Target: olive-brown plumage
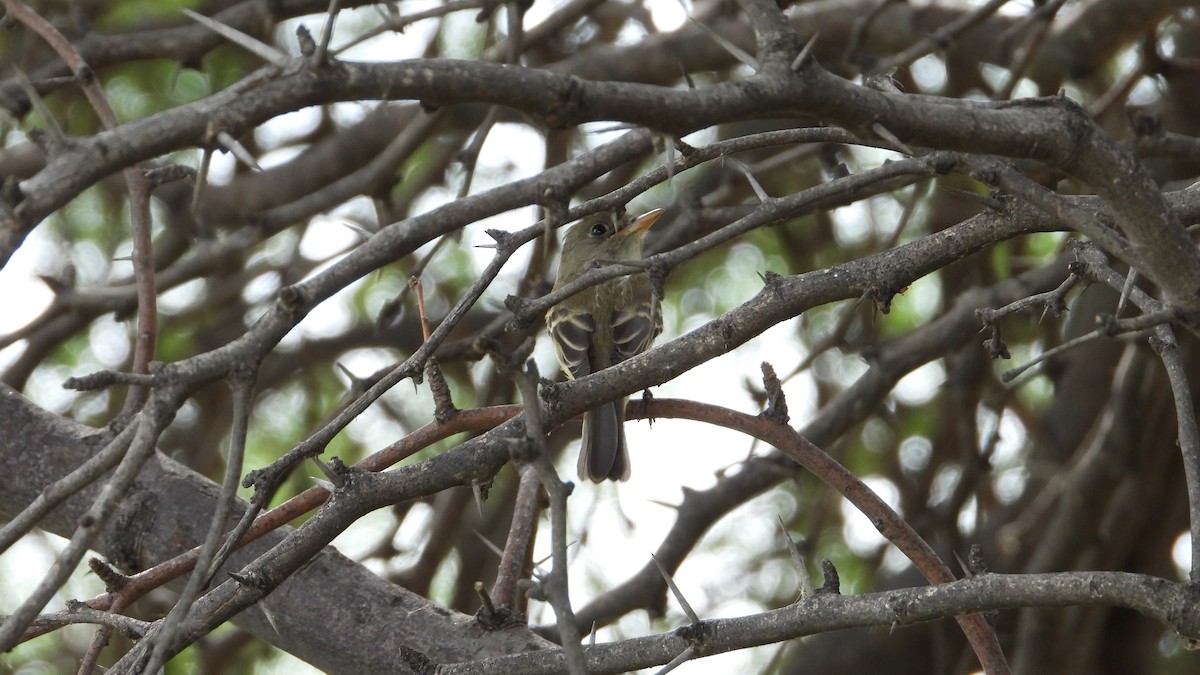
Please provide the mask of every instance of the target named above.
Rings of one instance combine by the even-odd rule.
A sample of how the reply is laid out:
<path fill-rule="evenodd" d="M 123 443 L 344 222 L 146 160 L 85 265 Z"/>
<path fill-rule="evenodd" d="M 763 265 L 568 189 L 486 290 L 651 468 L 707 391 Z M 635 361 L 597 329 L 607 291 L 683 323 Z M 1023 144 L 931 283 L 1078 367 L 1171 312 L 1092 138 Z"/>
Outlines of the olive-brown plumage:
<path fill-rule="evenodd" d="M 619 363 L 647 349 L 661 329 L 661 318 L 650 280 L 644 271 L 606 281 L 565 299 L 548 312 L 547 321 L 561 366 L 572 380 Z M 607 212 L 593 215 L 571 226 L 565 236 L 555 289 L 561 288 L 587 271 L 595 261 L 637 260 L 642 258 L 645 233 L 663 212 L 660 208 L 633 219 L 620 219 Z M 624 481 L 630 477 L 630 465 L 623 427 L 625 403 L 625 399 L 618 402 L 608 402 L 585 413 L 578 469 L 580 478 L 600 482 L 607 479 Z"/>

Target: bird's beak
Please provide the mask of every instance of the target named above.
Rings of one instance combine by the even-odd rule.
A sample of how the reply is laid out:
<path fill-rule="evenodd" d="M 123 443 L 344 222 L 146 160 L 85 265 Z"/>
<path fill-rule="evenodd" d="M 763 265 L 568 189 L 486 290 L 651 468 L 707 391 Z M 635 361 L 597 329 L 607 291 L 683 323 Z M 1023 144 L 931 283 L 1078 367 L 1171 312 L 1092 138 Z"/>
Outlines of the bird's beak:
<path fill-rule="evenodd" d="M 625 235 L 644 232 L 648 230 L 660 217 L 664 213 L 664 209 L 660 208 L 656 208 L 638 217 L 630 224 L 619 231 L 618 234 Z"/>

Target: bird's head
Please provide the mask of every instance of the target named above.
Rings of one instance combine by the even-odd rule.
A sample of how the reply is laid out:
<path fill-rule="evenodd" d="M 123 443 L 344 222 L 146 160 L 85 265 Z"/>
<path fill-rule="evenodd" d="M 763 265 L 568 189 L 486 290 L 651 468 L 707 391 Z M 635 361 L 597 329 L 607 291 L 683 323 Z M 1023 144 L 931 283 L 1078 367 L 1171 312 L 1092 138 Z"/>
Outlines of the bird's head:
<path fill-rule="evenodd" d="M 573 277 L 585 273 L 595 260 L 633 260 L 642 258 L 644 237 L 649 228 L 663 214 L 663 209 L 655 209 L 635 218 L 617 218 L 610 212 L 601 212 L 584 218 L 569 228 L 564 239 L 559 275 L 567 274 Z"/>

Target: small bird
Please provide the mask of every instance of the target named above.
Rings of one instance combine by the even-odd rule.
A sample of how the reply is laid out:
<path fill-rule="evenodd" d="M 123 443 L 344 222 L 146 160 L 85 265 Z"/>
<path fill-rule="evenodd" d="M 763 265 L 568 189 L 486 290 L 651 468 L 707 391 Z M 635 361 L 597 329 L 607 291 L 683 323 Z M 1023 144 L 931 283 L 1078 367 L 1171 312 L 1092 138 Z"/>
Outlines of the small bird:
<path fill-rule="evenodd" d="M 662 328 L 660 308 L 647 273 L 641 272 L 609 280 L 566 298 L 547 312 L 547 324 L 562 368 L 570 378 L 575 379 L 614 365 L 646 350 Z M 619 218 L 608 212 L 592 215 L 571 226 L 564 239 L 555 289 L 559 289 L 582 275 L 597 261 L 641 260 L 645 233 L 663 213 L 663 209 L 655 209 L 636 218 Z M 623 427 L 626 398 L 619 402 L 608 402 L 585 413 L 578 465 L 579 477 L 599 483 L 607 479 L 625 481 L 630 477 L 630 464 Z"/>

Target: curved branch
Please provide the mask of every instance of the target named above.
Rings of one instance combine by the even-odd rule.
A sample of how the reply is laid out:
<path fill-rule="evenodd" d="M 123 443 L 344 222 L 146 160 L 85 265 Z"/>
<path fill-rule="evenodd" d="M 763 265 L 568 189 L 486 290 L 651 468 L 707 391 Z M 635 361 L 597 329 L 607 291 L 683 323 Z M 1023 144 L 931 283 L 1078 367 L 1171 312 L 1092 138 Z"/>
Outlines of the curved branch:
<path fill-rule="evenodd" d="M 596 82 L 536 69 L 445 59 L 421 59 L 382 64 L 340 63 L 313 70 L 303 59 L 282 70 L 265 69 L 220 94 L 84 139 L 52 158 L 41 172 L 21 184 L 23 200 L 13 208 L 17 224 L 0 242 L 0 260 L 5 262 L 30 228 L 85 188 L 117 168 L 183 147 L 209 145 L 215 130 L 238 135 L 283 112 L 310 105 L 362 99 L 415 99 L 434 106 L 485 102 L 515 108 L 554 128 L 599 120 L 622 121 L 679 134 L 725 122 L 788 116 L 818 116 L 852 128 L 883 128 L 906 143 L 944 149 L 1034 159 L 1048 163 L 1084 180 L 1111 206 L 1117 223 L 1148 262 L 1144 273 L 1165 289 L 1168 300 L 1186 310 L 1200 309 L 1200 256 L 1138 159 L 1097 128 L 1079 107 L 1060 97 L 998 104 L 881 92 L 848 82 L 809 62 L 798 75 L 785 66 L 766 67 L 757 75 L 696 90 L 680 90 L 633 83 Z"/>
<path fill-rule="evenodd" d="M 1162 578 L 1122 572 L 1066 572 L 1062 573 L 1013 575 L 989 573 L 940 585 L 850 596 L 817 593 L 785 608 L 737 618 L 707 620 L 665 633 L 586 647 L 589 672 L 624 672 L 663 664 L 692 645 L 700 645 L 706 655 L 780 642 L 814 634 L 865 626 L 889 628 L 949 617 L 958 617 L 979 612 L 1030 607 L 1109 606 L 1130 608 L 1171 627 L 1191 645 L 1200 640 L 1200 617 L 1194 588 Z M 560 648 L 466 664 L 441 664 L 436 672 L 457 675 L 517 672 L 529 675 L 562 672 Z"/>

